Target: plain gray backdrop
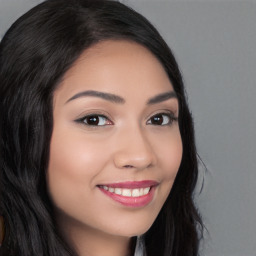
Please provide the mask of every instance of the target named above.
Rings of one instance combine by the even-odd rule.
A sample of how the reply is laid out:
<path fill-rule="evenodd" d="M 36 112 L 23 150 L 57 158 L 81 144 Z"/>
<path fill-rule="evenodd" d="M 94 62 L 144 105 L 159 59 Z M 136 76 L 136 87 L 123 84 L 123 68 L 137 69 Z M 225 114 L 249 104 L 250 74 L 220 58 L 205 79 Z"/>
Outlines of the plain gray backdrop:
<path fill-rule="evenodd" d="M 194 117 L 198 152 L 207 167 L 207 171 L 201 165 L 200 182 L 196 194 L 196 201 L 208 231 L 205 241 L 202 245 L 201 256 L 256 256 L 256 122 L 256 16 L 256 3 L 252 1 L 198 1 L 192 0 L 168 1 L 124 0 L 123 2 L 146 16 L 159 30 L 168 43 L 175 55 L 182 71 L 188 95 L 189 103 Z M 14 20 L 30 8 L 40 2 L 40 0 L 0 0 L 0 38 Z M 204 180 L 203 190 L 199 194 L 200 184 Z"/>

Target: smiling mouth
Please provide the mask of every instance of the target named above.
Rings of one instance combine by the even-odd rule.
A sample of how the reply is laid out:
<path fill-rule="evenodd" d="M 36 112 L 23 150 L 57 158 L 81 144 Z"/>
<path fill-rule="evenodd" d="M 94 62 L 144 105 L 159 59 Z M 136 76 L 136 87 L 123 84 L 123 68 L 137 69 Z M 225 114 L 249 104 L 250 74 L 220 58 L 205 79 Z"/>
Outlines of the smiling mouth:
<path fill-rule="evenodd" d="M 159 183 L 155 181 L 146 180 L 144 181 L 132 181 L 109 184 L 100 185 L 96 186 L 107 196 L 111 198 L 115 201 L 125 206 L 130 207 L 136 208 L 139 207 L 143 207 L 150 203 L 153 200 L 156 188 L 159 184 Z"/>
<path fill-rule="evenodd" d="M 152 187 L 140 188 L 131 189 L 127 188 L 116 188 L 107 186 L 103 185 L 105 186 L 98 186 L 101 188 L 105 190 L 105 191 L 109 191 L 111 193 L 115 193 L 113 194 L 120 195 L 126 197 L 139 197 L 144 196 L 148 194 L 151 188 Z"/>

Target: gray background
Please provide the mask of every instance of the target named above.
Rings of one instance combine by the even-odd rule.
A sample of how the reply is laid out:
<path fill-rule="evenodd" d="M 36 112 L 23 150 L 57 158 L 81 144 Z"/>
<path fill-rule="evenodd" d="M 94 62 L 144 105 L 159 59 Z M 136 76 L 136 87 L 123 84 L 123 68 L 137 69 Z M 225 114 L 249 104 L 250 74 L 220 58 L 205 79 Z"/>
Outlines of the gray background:
<path fill-rule="evenodd" d="M 201 256 L 256 256 L 256 130 L 255 98 L 256 94 L 256 3 L 252 1 L 182 1 L 144 1 L 124 0 L 123 2 L 145 15 L 160 31 L 174 52 L 182 71 L 188 94 L 190 106 L 194 116 L 198 151 L 208 169 L 207 171 L 201 166 L 200 182 L 204 179 L 203 191 L 199 195 L 199 188 L 196 194 L 197 203 L 209 232 L 202 246 Z M 0 32 L 1 36 L 16 18 L 41 0 L 0 0 Z"/>

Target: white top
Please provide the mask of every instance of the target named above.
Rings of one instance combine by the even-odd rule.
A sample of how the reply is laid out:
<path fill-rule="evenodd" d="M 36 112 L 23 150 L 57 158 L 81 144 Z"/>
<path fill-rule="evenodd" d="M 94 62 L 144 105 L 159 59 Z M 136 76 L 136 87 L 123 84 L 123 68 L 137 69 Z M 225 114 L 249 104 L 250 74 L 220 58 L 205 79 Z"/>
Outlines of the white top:
<path fill-rule="evenodd" d="M 144 239 L 140 236 L 137 237 L 135 252 L 134 256 L 146 256 L 144 241 Z"/>

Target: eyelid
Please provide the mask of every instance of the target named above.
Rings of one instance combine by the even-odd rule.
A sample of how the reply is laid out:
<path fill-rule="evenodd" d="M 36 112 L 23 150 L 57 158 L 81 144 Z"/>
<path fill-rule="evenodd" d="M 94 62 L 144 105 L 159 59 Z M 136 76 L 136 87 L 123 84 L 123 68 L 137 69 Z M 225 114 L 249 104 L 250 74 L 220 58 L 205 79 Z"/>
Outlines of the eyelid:
<path fill-rule="evenodd" d="M 89 109 L 87 110 L 82 112 L 78 115 L 77 116 L 75 119 L 76 120 L 80 120 L 86 117 L 95 115 L 96 116 L 101 116 L 105 117 L 110 120 L 113 120 L 113 117 L 106 111 L 99 109 Z"/>
<path fill-rule="evenodd" d="M 87 114 L 83 114 L 83 116 L 81 117 L 76 119 L 75 122 L 80 123 L 89 127 L 102 127 L 110 125 L 113 125 L 114 124 L 110 117 L 108 117 L 108 115 L 98 112 L 91 112 Z M 85 123 L 84 120 L 90 117 L 94 117 L 92 116 L 101 117 L 102 117 L 111 122 L 111 124 L 99 125 L 90 125 Z"/>
<path fill-rule="evenodd" d="M 114 125 L 113 118 L 111 118 L 109 114 L 103 111 L 98 110 L 92 111 L 91 111 L 87 113 L 80 114 L 81 117 L 79 117 L 73 121 L 87 126 L 92 128 L 95 127 L 103 127 L 111 125 Z M 163 126 L 172 125 L 173 122 L 178 121 L 178 118 L 176 114 L 176 111 L 174 112 L 168 109 L 169 110 L 162 110 L 151 115 L 146 119 L 146 124 L 157 126 Z M 110 122 L 110 124 L 100 125 L 87 124 L 84 120 L 87 118 L 91 117 L 93 116 L 102 117 L 106 119 L 106 120 Z M 152 121 L 151 119 L 159 115 L 167 116 L 170 120 L 168 124 L 163 124 L 159 125 L 151 123 L 148 123 Z"/>
<path fill-rule="evenodd" d="M 159 111 L 159 112 L 152 115 L 147 119 L 147 125 L 149 121 L 154 117 L 160 115 L 164 115 L 169 117 L 170 118 L 170 122 L 168 124 L 160 125 L 152 124 L 152 123 L 149 125 L 161 126 L 165 126 L 172 125 L 173 122 L 177 122 L 178 120 L 178 118 L 173 111 L 167 110 L 162 110 L 164 111 Z"/>

